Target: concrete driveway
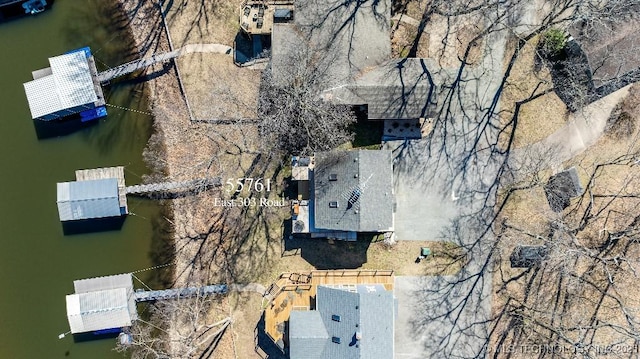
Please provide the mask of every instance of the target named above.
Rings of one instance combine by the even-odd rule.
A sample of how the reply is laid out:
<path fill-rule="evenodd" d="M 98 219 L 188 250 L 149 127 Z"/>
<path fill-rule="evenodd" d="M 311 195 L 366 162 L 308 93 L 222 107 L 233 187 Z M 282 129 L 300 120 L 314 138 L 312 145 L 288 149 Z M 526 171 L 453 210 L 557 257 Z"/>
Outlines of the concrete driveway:
<path fill-rule="evenodd" d="M 395 221 L 396 239 L 401 240 L 437 240 L 450 241 L 467 248 L 470 261 L 458 275 L 444 277 L 397 277 L 395 290 L 399 305 L 395 337 L 395 352 L 398 359 L 428 358 L 475 357 L 484 353 L 488 331 L 487 321 L 491 310 L 491 275 L 487 263 L 488 252 L 494 239 L 484 231 L 487 227 L 485 221 L 493 212 L 498 171 L 504 158 L 491 152 L 491 145 L 498 135 L 497 116 L 498 109 L 493 100 L 501 83 L 506 32 L 498 32 L 489 35 L 482 65 L 464 70 L 458 89 L 453 101 L 441 101 L 457 77 L 457 69 L 447 70 L 438 69 L 435 63 L 429 68 L 436 84 L 441 86 L 437 106 L 446 106 L 449 112 L 448 116 L 436 120 L 431 138 L 407 142 L 397 141 L 386 143 L 385 147 L 394 151 L 394 181 L 397 203 Z"/>

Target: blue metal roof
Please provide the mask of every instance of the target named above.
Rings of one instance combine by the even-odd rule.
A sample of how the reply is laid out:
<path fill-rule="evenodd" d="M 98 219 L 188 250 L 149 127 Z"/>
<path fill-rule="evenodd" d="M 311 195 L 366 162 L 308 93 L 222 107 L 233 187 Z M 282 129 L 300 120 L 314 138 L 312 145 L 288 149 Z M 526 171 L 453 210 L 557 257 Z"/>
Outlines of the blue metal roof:
<path fill-rule="evenodd" d="M 118 188 L 118 181 L 114 178 L 105 179 L 58 183 L 57 186 L 57 203 L 59 215 L 61 221 L 67 221 L 96 218 L 120 216 L 121 212 L 119 203 Z"/>

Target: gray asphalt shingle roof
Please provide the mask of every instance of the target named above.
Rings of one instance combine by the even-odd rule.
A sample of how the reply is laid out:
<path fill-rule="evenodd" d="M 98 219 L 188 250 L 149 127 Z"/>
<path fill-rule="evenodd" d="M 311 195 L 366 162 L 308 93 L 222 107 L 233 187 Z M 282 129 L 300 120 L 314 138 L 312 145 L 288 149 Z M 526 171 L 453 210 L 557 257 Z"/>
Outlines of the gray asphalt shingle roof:
<path fill-rule="evenodd" d="M 304 312 L 292 312 L 290 319 L 290 356 L 293 359 L 305 358 L 378 359 L 394 358 L 394 337 L 395 301 L 392 291 L 386 291 L 383 285 L 357 285 L 350 289 L 333 288 L 328 286 L 317 286 L 316 311 Z M 308 328 L 306 335 L 301 328 Z M 333 339 L 339 337 L 339 344 Z M 324 330 L 318 329 L 319 324 Z M 323 341 L 318 340 L 322 337 Z"/>
<path fill-rule="evenodd" d="M 640 26 L 640 16 L 637 15 L 640 10 L 640 4 L 629 12 L 636 15 L 626 17 L 623 21 L 616 22 L 610 21 L 598 21 L 587 24 L 582 21 L 568 30 L 578 42 L 587 56 L 592 73 L 594 85 L 598 87 L 619 79 L 625 74 L 638 69 L 640 65 L 640 53 L 637 49 L 640 44 L 640 34 L 637 30 Z"/>
<path fill-rule="evenodd" d="M 415 119 L 429 117 L 428 109 L 430 104 L 434 102 L 433 86 L 431 77 L 424 59 L 412 58 L 390 61 L 363 74 L 348 84 L 325 91 L 322 96 L 326 99 L 337 103 L 353 105 L 368 105 L 368 119 Z"/>
<path fill-rule="evenodd" d="M 315 311 L 292 311 L 290 315 L 289 326 L 289 338 L 296 341 L 296 345 L 290 347 L 290 358 L 320 359 L 323 357 L 329 337 L 319 312 Z"/>
<path fill-rule="evenodd" d="M 386 231 L 393 229 L 393 210 L 394 202 L 391 152 L 387 150 L 357 150 L 353 151 L 342 151 L 320 152 L 315 155 L 316 165 L 314 172 L 314 187 L 315 227 L 323 229 L 364 232 Z"/>
<path fill-rule="evenodd" d="M 352 1 L 332 0 L 321 1 L 299 0 L 295 2 L 296 14 L 293 24 L 274 24 L 272 35 L 272 70 L 275 82 L 286 87 L 294 77 L 291 70 L 295 66 L 308 66 L 307 62 L 314 65 L 314 77 L 325 100 L 348 105 L 368 105 L 368 118 L 373 119 L 414 119 L 430 117 L 428 110 L 435 101 L 433 94 L 433 85 L 424 59 L 391 59 L 390 32 L 390 0 L 356 2 Z"/>
<path fill-rule="evenodd" d="M 285 79 L 290 72 L 292 61 L 302 52 L 312 52 L 323 56 L 314 56 L 314 64 L 323 71 L 324 86 L 330 87 L 343 83 L 368 67 L 379 65 L 391 57 L 390 28 L 390 0 L 385 0 L 361 2 L 337 0 L 298 0 L 294 2 L 295 12 L 293 24 L 274 26 L 272 36 L 272 66 L 275 79 Z"/>

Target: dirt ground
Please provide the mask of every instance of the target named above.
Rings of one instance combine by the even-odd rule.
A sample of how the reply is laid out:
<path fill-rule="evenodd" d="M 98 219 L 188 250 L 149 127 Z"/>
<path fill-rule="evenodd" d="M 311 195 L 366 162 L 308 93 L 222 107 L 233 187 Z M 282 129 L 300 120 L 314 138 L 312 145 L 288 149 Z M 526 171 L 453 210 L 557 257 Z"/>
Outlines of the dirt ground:
<path fill-rule="evenodd" d="M 553 87 L 549 70 L 537 60 L 535 51 L 538 39 L 534 38 L 522 48 L 514 64 L 509 78 L 505 86 L 501 101 L 502 112 L 501 117 L 504 123 L 508 123 L 513 118 L 516 102 L 520 102 L 549 90 Z M 554 92 L 549 92 L 521 106 L 514 138 L 514 148 L 519 148 L 542 140 L 563 126 L 567 122 L 568 112 L 566 106 Z M 516 42 L 513 38 L 508 44 L 506 54 L 512 54 L 515 49 Z M 510 57 L 506 57 L 504 67 L 506 71 Z"/>
<path fill-rule="evenodd" d="M 477 18 L 470 16 L 458 16 L 455 22 L 450 22 L 443 16 L 432 14 L 429 18 L 420 40 L 416 55 L 418 57 L 436 59 L 443 68 L 459 67 L 460 59 L 464 58 L 468 45 L 470 49 L 466 59 L 468 66 L 473 67 L 479 64 L 478 61 L 482 58 L 485 47 L 484 39 L 474 40 L 480 33 L 481 26 L 477 24 Z M 392 32 L 392 48 L 394 56 L 405 57 L 408 53 L 417 33 L 417 27 L 403 23 L 398 24 L 394 20 L 392 29 L 397 29 Z M 420 21 L 426 8 L 428 1 L 415 0 L 406 2 L 405 14 L 415 20 Z"/>
<path fill-rule="evenodd" d="M 548 204 L 542 186 L 549 178 L 551 170 L 538 174 L 539 183 L 528 189 L 518 191 L 513 194 L 501 214 L 500 224 L 504 220 L 514 228 L 505 230 L 504 235 L 511 239 L 502 241 L 499 250 L 502 260 L 498 265 L 500 275 L 494 275 L 494 301 L 492 305 L 495 314 L 499 313 L 505 304 L 505 295 L 509 294 L 518 298 L 518 294 L 527 292 L 522 280 L 505 282 L 507 279 L 523 273 L 523 269 L 510 268 L 509 257 L 516 245 L 540 245 L 546 243 L 551 222 L 557 219 L 578 223 L 581 217 L 574 217 L 569 212 L 574 205 L 580 210 L 576 212 L 580 216 L 587 203 L 579 204 L 579 198 L 572 199 L 571 206 L 562 213 L 552 212 Z M 635 194 L 640 186 L 640 167 L 632 161 L 628 164 L 608 166 L 594 178 L 590 188 L 592 192 L 598 194 L 609 193 L 628 197 L 610 203 L 599 217 L 590 219 L 590 224 L 583 230 L 579 232 L 577 240 L 587 246 L 593 246 L 596 251 L 605 231 L 615 231 L 618 225 L 632 222 L 640 202 Z M 605 134 L 599 141 L 582 153 L 563 164 L 564 168 L 576 167 L 582 187 L 587 188 L 588 182 L 597 165 L 610 162 L 628 154 L 640 152 L 640 132 L 636 125 L 633 130 L 621 138 L 619 134 Z M 615 287 L 623 289 L 614 291 L 627 308 L 638 308 L 638 297 L 634 294 L 640 291 L 632 260 L 628 265 L 623 265 L 621 275 L 616 276 Z M 621 108 L 631 116 L 635 122 L 640 121 L 640 85 L 636 84 L 632 88 L 627 98 L 622 101 Z M 623 326 L 624 320 L 614 308 L 620 303 L 606 296 L 603 300 L 598 316 Z M 572 275 L 598 278 L 599 267 L 592 267 L 583 260 L 579 260 L 572 267 Z M 620 334 L 605 328 L 598 332 L 595 343 L 605 346 L 620 340 Z M 582 307 L 578 306 L 566 315 L 566 321 L 578 323 L 587 320 L 593 314 L 580 312 Z M 560 266 L 571 257 L 570 252 L 552 252 L 546 262 Z M 585 298 L 599 298 L 601 293 L 588 286 L 578 293 Z M 508 355 L 513 358 L 528 358 L 531 354 L 519 349 Z M 626 257 L 635 259 L 639 254 L 637 248 L 632 248 Z M 601 208 L 607 200 L 595 198 L 595 209 Z M 546 280 L 549 284 L 559 279 L 546 276 Z M 496 329 L 497 333 L 508 329 L 505 325 Z M 585 305 L 590 307 L 596 305 L 586 300 Z M 536 293 L 543 299 L 544 293 Z M 549 303 L 553 302 L 554 298 L 550 296 Z M 498 348 L 494 342 L 492 348 Z"/>

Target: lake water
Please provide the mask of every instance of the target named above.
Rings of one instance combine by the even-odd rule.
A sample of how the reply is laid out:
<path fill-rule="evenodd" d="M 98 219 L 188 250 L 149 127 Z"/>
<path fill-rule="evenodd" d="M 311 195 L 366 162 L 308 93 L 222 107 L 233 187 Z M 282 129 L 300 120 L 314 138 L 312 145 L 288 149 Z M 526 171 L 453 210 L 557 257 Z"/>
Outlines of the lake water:
<path fill-rule="evenodd" d="M 140 183 L 142 174 L 148 172 L 142 160 L 142 151 L 151 131 L 152 120 L 150 116 L 108 107 L 109 116 L 96 125 L 61 137 L 38 139 L 29 111 L 22 83 L 31 80 L 31 71 L 48 66 L 47 58 L 84 46 L 90 46 L 101 66 L 114 66 L 125 60 L 131 52 L 113 19 L 116 12 L 101 0 L 58 0 L 51 10 L 33 17 L 21 18 L 0 24 L 0 194 L 0 358 L 22 359 L 43 358 L 123 358 L 113 350 L 115 339 L 75 343 L 70 335 L 60 341 L 57 335 L 68 331 L 64 296 L 73 292 L 72 280 L 135 271 L 156 264 L 152 257 L 152 249 L 157 237 L 160 209 L 159 204 L 149 200 L 129 198 L 129 209 L 135 214 L 127 218 L 122 229 L 117 231 L 67 236 L 63 235 L 56 208 L 56 182 L 73 180 L 77 169 L 124 165 L 127 185 Z M 130 83 L 114 84 L 105 94 L 109 104 L 130 108 L 145 109 L 142 85 Z M 139 274 L 143 280 L 149 280 L 155 274 L 151 271 Z"/>

